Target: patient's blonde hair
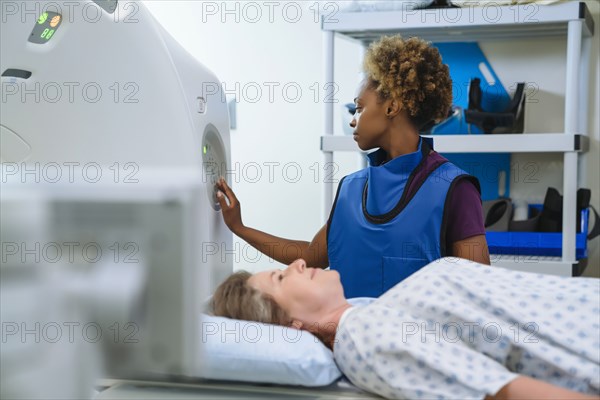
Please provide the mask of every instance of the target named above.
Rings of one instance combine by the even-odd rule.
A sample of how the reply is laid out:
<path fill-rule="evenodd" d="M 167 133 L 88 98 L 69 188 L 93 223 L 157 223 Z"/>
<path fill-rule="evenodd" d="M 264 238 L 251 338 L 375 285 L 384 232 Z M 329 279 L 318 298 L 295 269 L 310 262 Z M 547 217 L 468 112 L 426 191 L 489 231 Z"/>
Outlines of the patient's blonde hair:
<path fill-rule="evenodd" d="M 289 326 L 292 320 L 283 309 L 277 304 L 273 298 L 259 291 L 248 284 L 248 279 L 253 275 L 248 272 L 244 271 L 238 271 L 227 278 L 216 290 L 212 298 L 211 307 L 214 315 L 230 318 Z"/>

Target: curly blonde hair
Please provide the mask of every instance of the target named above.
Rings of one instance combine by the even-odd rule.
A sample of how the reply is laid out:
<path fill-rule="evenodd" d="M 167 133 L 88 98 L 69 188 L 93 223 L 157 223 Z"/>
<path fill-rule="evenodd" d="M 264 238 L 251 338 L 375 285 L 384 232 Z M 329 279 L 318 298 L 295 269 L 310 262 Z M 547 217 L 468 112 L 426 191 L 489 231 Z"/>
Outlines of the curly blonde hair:
<path fill-rule="evenodd" d="M 452 82 L 447 65 L 443 64 L 439 51 L 424 40 L 414 37 L 405 40 L 399 35 L 385 36 L 370 45 L 365 56 L 363 67 L 367 77 L 369 87 L 377 92 L 381 100 L 396 99 L 407 112 L 416 128 L 420 128 L 433 121 L 437 123 L 446 118 L 452 104 Z"/>
<path fill-rule="evenodd" d="M 248 279 L 253 275 L 245 271 L 238 271 L 227 278 L 224 282 L 219 285 L 214 294 L 210 305 L 213 315 L 236 319 L 281 325 L 288 326 L 292 320 L 283 309 L 277 304 L 273 298 L 263 293 L 249 285 Z"/>

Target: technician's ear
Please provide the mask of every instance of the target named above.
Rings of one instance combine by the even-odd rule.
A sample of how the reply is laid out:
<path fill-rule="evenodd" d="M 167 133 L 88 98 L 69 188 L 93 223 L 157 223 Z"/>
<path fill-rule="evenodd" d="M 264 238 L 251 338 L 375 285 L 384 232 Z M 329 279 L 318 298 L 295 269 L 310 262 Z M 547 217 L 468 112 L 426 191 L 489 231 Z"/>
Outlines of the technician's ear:
<path fill-rule="evenodd" d="M 398 101 L 394 99 L 393 99 L 388 102 L 386 110 L 386 116 L 389 118 L 393 118 L 397 115 L 398 115 L 401 109 L 400 105 Z"/>

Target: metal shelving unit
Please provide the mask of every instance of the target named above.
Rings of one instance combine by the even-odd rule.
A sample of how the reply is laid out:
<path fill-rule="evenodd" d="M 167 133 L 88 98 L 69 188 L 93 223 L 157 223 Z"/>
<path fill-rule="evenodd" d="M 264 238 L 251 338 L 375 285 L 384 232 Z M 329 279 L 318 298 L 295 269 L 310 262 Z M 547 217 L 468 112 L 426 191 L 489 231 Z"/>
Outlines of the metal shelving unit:
<path fill-rule="evenodd" d="M 334 38 L 336 34 L 357 41 L 364 47 L 382 35 L 399 33 L 405 36 L 417 36 L 433 42 L 479 41 L 500 40 L 539 37 L 567 37 L 566 66 L 565 121 L 563 133 L 510 134 L 506 135 L 468 135 L 468 140 L 461 140 L 465 135 L 442 135 L 433 137 L 437 151 L 449 153 L 483 153 L 487 152 L 528 153 L 550 152 L 563 154 L 564 169 L 563 176 L 563 227 L 562 258 L 540 257 L 527 263 L 517 256 L 492 256 L 493 264 L 508 268 L 570 276 L 579 268 L 575 253 L 576 213 L 571 211 L 576 208 L 576 193 L 578 185 L 578 154 L 588 149 L 587 124 L 587 109 L 580 107 L 580 99 L 587 94 L 584 79 L 589 69 L 591 38 L 594 33 L 594 22 L 585 3 L 581 2 L 570 2 L 546 6 L 531 4 L 513 6 L 374 12 L 343 12 L 322 20 L 322 29 L 324 33 L 325 82 L 334 82 Z M 334 135 L 334 103 L 324 103 L 325 118 L 324 135 L 321 139 L 321 149 L 324 153 L 326 163 L 332 163 L 334 151 L 359 151 L 351 137 Z M 324 201 L 326 211 L 333 203 L 333 182 L 326 182 Z M 326 95 L 333 99 L 333 86 L 329 85 Z"/>
<path fill-rule="evenodd" d="M 572 135 L 556 134 L 514 134 L 492 135 L 468 135 L 465 139 L 465 135 L 441 135 L 433 136 L 423 135 L 434 139 L 436 151 L 443 153 L 499 153 L 503 152 L 512 153 L 527 153 L 552 152 L 556 153 L 573 152 L 586 152 L 589 147 L 589 140 L 587 136 L 579 134 Z M 330 135 L 321 137 L 321 150 L 325 152 L 346 151 L 359 152 L 352 136 Z"/>

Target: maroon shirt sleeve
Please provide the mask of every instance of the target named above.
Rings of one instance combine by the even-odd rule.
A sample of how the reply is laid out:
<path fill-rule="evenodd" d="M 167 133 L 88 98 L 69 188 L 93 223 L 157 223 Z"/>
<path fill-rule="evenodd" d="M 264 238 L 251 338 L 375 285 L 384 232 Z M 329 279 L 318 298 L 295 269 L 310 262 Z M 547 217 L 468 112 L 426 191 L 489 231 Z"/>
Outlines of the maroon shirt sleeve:
<path fill-rule="evenodd" d="M 447 212 L 448 214 L 446 238 L 446 248 L 450 250 L 453 243 L 473 236 L 485 234 L 482 206 L 481 198 L 479 192 L 473 183 L 467 179 L 461 179 L 455 186 L 450 195 Z"/>

